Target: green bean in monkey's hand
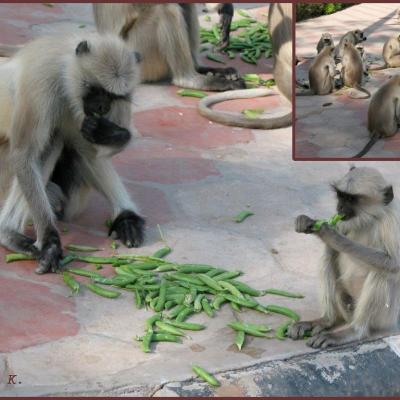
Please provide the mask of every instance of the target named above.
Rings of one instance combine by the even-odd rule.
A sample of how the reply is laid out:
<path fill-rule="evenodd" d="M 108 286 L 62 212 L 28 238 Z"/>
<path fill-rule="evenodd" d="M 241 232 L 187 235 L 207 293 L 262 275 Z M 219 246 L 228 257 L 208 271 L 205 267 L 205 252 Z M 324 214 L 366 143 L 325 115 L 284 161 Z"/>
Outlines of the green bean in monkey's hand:
<path fill-rule="evenodd" d="M 319 231 L 322 225 L 326 223 L 327 224 L 330 226 L 335 226 L 339 221 L 343 220 L 344 216 L 345 215 L 339 214 L 334 215 L 334 216 L 327 220 L 324 219 L 316 220 L 312 228 L 313 231 Z"/>

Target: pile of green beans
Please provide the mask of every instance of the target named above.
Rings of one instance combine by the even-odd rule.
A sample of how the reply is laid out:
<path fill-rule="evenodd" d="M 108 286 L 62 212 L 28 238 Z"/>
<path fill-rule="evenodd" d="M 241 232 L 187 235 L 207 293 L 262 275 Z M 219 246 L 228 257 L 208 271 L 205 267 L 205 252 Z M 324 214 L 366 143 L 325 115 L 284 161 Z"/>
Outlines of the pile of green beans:
<path fill-rule="evenodd" d="M 235 58 L 238 53 L 240 57 L 244 62 L 252 64 L 257 64 L 258 60 L 263 56 L 267 58 L 271 57 L 272 51 L 271 39 L 266 24 L 258 22 L 252 18 L 244 18 L 231 22 L 231 32 L 240 29 L 242 30 L 236 35 L 231 35 L 229 45 L 225 48 L 223 50 L 231 60 Z M 217 23 L 210 29 L 200 28 L 200 39 L 202 44 L 210 43 L 215 46 L 219 44 L 221 39 Z"/>
<path fill-rule="evenodd" d="M 268 335 L 272 328 L 265 325 L 259 325 L 238 321 L 232 322 L 228 325 L 236 332 L 235 342 L 240 351 L 245 343 L 246 334 L 264 338 L 273 338 L 284 339 L 290 322 L 299 320 L 299 315 L 291 309 L 273 304 L 263 305 L 256 298 L 268 295 L 274 295 L 292 298 L 303 298 L 301 294 L 275 289 L 258 290 L 242 282 L 238 278 L 244 273 L 238 270 L 230 271 L 207 264 L 179 264 L 164 259 L 171 251 L 170 247 L 163 247 L 151 256 L 128 254 L 120 254 L 110 257 L 87 255 L 68 254 L 62 261 L 65 270 L 62 274 L 63 280 L 71 290 L 72 294 L 77 295 L 82 287 L 97 295 L 111 299 L 117 299 L 123 291 L 132 293 L 137 308 L 145 308 L 153 310 L 155 314 L 146 320 L 144 335 L 136 338 L 141 344 L 143 352 L 150 352 L 152 343 L 161 342 L 181 343 L 183 338 L 187 337 L 185 331 L 197 331 L 205 329 L 205 325 L 186 321 L 191 316 L 203 312 L 212 319 L 225 303 L 229 305 L 236 315 L 246 308 L 266 314 L 275 313 L 290 319 L 275 330 L 275 336 Z M 102 264 L 113 265 L 115 274 L 109 278 L 101 274 L 97 269 Z M 31 259 L 18 254 L 7 255 L 7 262 Z M 93 265 L 92 269 L 82 268 L 77 265 L 70 266 L 69 263 L 87 263 Z M 74 276 L 80 277 L 78 282 Z"/>

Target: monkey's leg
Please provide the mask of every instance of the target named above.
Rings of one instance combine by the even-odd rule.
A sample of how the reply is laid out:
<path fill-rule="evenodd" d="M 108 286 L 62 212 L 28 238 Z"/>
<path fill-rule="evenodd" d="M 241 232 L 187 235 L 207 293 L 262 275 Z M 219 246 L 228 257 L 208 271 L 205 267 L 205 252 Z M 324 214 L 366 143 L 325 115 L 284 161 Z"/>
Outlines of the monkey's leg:
<path fill-rule="evenodd" d="M 392 68 L 400 67 L 400 55 L 393 55 L 388 62 L 388 66 Z"/>
<path fill-rule="evenodd" d="M 144 239 L 144 234 L 145 220 L 139 214 L 137 207 L 130 198 L 127 191 L 109 159 L 104 158 L 91 161 L 82 158 L 82 172 L 87 180 L 97 190 L 105 196 L 111 204 L 113 209 L 113 216 L 114 220 L 108 234 L 111 235 L 114 231 L 118 238 L 128 247 L 139 247 L 142 243 Z"/>
<path fill-rule="evenodd" d="M 180 8 L 174 7 L 171 3 L 165 6 L 165 18 L 159 21 L 157 28 L 157 36 L 160 50 L 165 58 L 168 64 L 172 74 L 172 80 L 175 85 L 195 89 L 218 91 L 223 91 L 237 89 L 246 87 L 244 81 L 240 79 L 235 81 L 227 79 L 223 77 L 202 75 L 196 72 L 191 52 L 188 36 L 186 30 L 176 28 L 185 26 L 184 20 Z"/>

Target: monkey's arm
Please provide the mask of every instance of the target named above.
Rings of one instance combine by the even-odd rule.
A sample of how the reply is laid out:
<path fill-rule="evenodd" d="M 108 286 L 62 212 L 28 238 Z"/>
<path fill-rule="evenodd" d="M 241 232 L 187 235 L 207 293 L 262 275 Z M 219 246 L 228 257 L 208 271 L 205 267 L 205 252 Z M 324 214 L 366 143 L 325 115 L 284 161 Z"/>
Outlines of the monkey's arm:
<path fill-rule="evenodd" d="M 315 233 L 326 245 L 340 253 L 340 252 L 351 255 L 351 256 L 376 269 L 382 271 L 394 273 L 398 272 L 400 268 L 398 260 L 393 258 L 385 252 L 379 249 L 370 248 L 355 242 L 342 235 L 333 228 L 326 224 L 322 225 L 320 231 L 315 232 L 311 229 L 315 222 L 316 221 L 304 215 L 302 215 L 296 218 L 296 231 L 304 233 Z"/>

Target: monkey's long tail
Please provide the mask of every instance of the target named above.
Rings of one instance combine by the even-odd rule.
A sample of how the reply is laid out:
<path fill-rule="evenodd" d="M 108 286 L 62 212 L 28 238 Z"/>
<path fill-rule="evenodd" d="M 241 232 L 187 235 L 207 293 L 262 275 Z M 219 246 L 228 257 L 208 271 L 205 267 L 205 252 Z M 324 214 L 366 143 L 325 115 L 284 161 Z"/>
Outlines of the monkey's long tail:
<path fill-rule="evenodd" d="M 14 55 L 16 53 L 24 47 L 20 45 L 12 45 L 0 44 L 0 56 L 6 57 L 10 57 Z"/>
<path fill-rule="evenodd" d="M 369 68 L 368 71 L 376 71 L 383 70 L 388 68 L 388 65 L 386 64 L 383 65 L 375 68 Z"/>
<path fill-rule="evenodd" d="M 362 85 L 356 84 L 354 87 L 358 90 L 364 93 L 366 93 L 366 96 L 360 97 L 354 97 L 349 95 L 349 97 L 356 99 L 367 99 L 371 97 L 371 93 L 366 89 L 361 86 Z"/>
<path fill-rule="evenodd" d="M 371 138 L 370 140 L 361 151 L 351 158 L 360 158 L 364 156 L 374 145 L 380 138 L 380 135 L 379 135 L 375 133 Z"/>
<path fill-rule="evenodd" d="M 252 98 L 265 96 L 275 93 L 270 89 L 255 88 L 257 89 L 251 89 L 235 90 L 216 94 L 205 97 L 200 100 L 198 107 L 200 114 L 212 121 L 231 126 L 241 127 L 255 129 L 275 129 L 290 126 L 292 125 L 292 111 L 280 117 L 264 118 L 247 118 L 239 114 L 234 114 L 222 111 L 213 110 L 209 107 L 217 103 L 229 100 Z"/>

